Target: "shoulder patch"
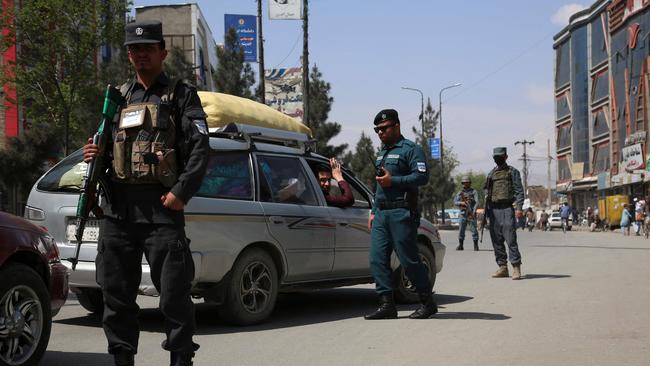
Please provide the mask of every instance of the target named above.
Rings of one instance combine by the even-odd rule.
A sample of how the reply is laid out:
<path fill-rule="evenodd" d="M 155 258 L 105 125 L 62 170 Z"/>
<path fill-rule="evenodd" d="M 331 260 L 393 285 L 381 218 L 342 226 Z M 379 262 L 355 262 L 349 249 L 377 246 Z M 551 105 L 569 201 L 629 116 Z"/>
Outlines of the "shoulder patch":
<path fill-rule="evenodd" d="M 425 162 L 417 162 L 417 168 L 419 172 L 426 172 L 426 166 Z"/>
<path fill-rule="evenodd" d="M 192 119 L 192 122 L 196 128 L 199 133 L 203 135 L 208 135 L 208 129 L 207 124 L 205 119 Z"/>

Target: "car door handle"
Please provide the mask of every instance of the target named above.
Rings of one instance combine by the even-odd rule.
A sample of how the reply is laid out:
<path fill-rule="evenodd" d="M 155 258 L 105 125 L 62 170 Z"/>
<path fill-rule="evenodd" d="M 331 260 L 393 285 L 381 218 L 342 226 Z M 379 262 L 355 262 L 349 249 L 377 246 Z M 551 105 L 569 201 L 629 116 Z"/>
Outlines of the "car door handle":
<path fill-rule="evenodd" d="M 285 223 L 285 219 L 283 217 L 279 216 L 270 216 L 269 219 L 272 223 L 277 224 L 283 224 Z"/>

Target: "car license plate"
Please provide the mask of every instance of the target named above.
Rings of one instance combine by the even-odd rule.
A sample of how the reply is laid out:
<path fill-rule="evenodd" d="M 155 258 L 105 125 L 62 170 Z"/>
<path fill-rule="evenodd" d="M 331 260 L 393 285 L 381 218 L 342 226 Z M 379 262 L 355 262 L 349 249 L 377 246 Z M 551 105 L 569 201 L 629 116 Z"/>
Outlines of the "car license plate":
<path fill-rule="evenodd" d="M 84 230 L 82 241 L 85 242 L 97 242 L 99 233 L 99 220 L 93 219 L 89 219 L 86 223 Z M 76 219 L 69 219 L 67 227 L 67 237 L 68 241 L 72 242 L 76 242 L 75 232 L 76 230 Z"/>

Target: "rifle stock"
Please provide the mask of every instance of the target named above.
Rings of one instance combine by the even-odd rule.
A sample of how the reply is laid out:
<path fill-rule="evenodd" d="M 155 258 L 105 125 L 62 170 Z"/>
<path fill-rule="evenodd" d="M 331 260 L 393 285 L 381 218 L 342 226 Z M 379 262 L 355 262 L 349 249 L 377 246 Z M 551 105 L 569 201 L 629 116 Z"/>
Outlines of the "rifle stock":
<path fill-rule="evenodd" d="M 98 184 L 105 181 L 105 176 L 107 167 L 105 157 L 106 147 L 111 131 L 110 125 L 122 99 L 120 91 L 108 84 L 105 92 L 102 116 L 97 131 L 93 137 L 93 144 L 97 145 L 99 151 L 97 156 L 89 162 L 82 184 L 77 207 L 76 217 L 75 238 L 77 242 L 74 257 L 68 258 L 72 265 L 72 270 L 74 271 L 78 262 L 85 227 L 91 211 L 96 204 L 99 195 Z M 102 188 L 106 192 L 107 187 L 103 184 Z"/>

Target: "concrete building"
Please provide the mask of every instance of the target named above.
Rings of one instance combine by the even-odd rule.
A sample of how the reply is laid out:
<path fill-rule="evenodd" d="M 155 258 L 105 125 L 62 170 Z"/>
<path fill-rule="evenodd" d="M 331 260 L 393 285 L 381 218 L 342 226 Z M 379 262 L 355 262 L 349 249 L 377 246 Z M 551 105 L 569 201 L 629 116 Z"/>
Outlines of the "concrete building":
<path fill-rule="evenodd" d="M 199 89 L 212 91 L 216 90 L 214 85 L 213 78 L 217 65 L 216 50 L 216 44 L 206 20 L 196 3 L 186 4 L 162 5 L 135 7 L 136 21 L 149 20 L 160 20 L 163 24 L 163 33 L 168 50 L 176 46 L 184 50 L 188 61 L 191 61 L 195 68 L 196 80 L 193 80 Z"/>
<path fill-rule="evenodd" d="M 590 7 L 571 16 L 568 25 L 554 37 L 555 63 L 555 127 L 558 169 L 557 188 L 558 193 L 567 195 L 572 205 L 580 210 L 596 206 L 598 198 L 606 195 L 621 194 L 633 197 L 649 194 L 650 174 L 646 169 L 650 98 L 650 37 L 650 0 L 598 0 Z"/>

